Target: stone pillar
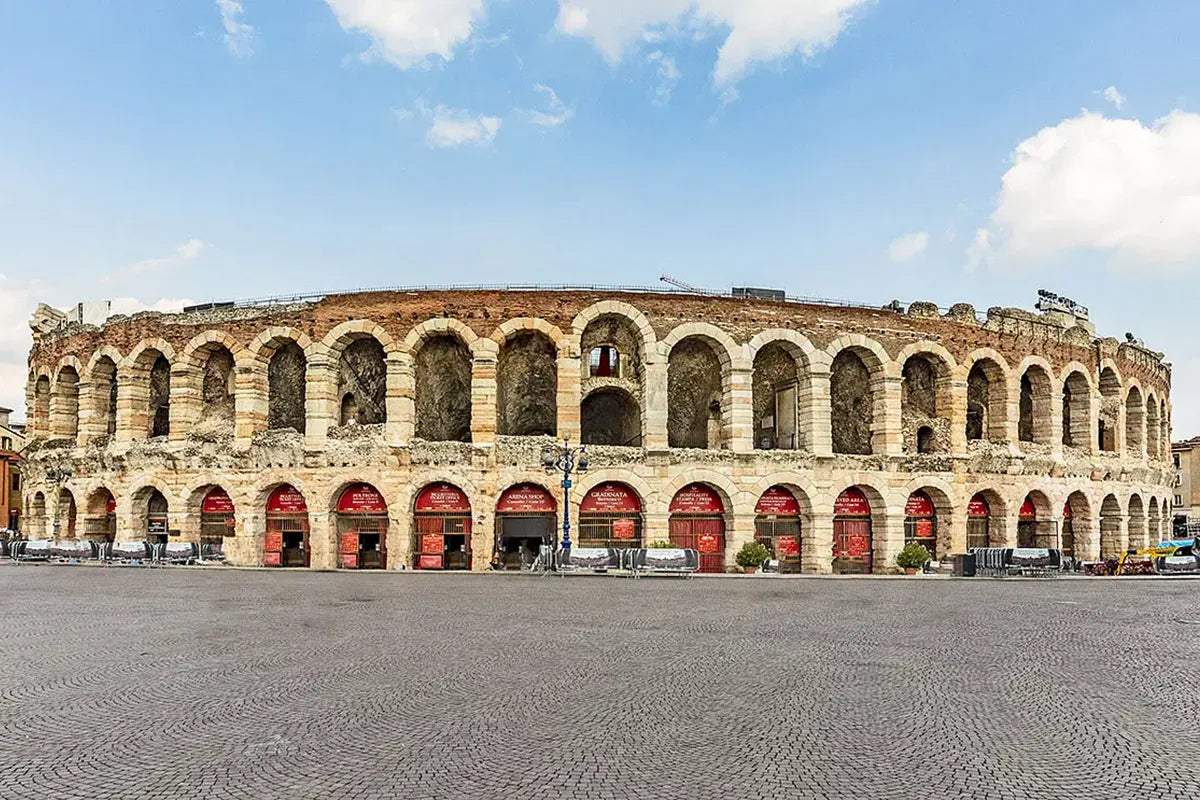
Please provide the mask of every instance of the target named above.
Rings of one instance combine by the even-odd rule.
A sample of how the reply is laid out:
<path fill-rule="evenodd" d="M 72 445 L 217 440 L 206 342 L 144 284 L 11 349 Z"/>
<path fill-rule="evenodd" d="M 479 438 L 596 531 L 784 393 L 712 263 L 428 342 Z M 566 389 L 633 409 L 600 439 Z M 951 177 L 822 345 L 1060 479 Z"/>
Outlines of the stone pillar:
<path fill-rule="evenodd" d="M 148 394 L 148 376 L 144 372 L 138 373 L 127 372 L 120 377 L 118 381 L 116 441 L 125 444 L 134 441 L 148 438 L 149 429 Z"/>
<path fill-rule="evenodd" d="M 235 448 L 244 449 L 249 447 L 255 434 L 267 430 L 269 411 L 269 389 L 266 366 L 263 362 L 255 360 L 249 363 L 235 364 L 234 371 L 235 399 L 235 419 L 234 426 Z"/>
<path fill-rule="evenodd" d="M 726 568 L 738 569 L 736 559 L 736 555 L 745 544 L 755 541 L 755 515 L 751 514 L 738 514 L 730 511 L 725 514 L 726 524 L 726 535 L 725 560 Z"/>
<path fill-rule="evenodd" d="M 728 449 L 737 452 L 750 452 L 754 449 L 753 428 L 753 420 L 752 367 L 744 364 L 737 364 L 725 369 L 723 377 L 723 393 L 725 409 L 723 438 L 728 444 Z"/>
<path fill-rule="evenodd" d="M 874 398 L 871 448 L 873 453 L 887 455 L 900 455 L 903 451 L 901 394 L 902 378 L 895 376 L 887 375 L 872 379 L 872 390 Z"/>
<path fill-rule="evenodd" d="M 646 450 L 663 450 L 668 447 L 667 416 L 668 393 L 667 388 L 667 358 L 659 353 L 648 353 L 644 366 L 643 409 L 643 445 Z"/>
<path fill-rule="evenodd" d="M 1099 438 L 1099 423 L 1101 407 L 1101 397 L 1097 394 L 1090 398 L 1089 405 L 1089 414 L 1086 422 L 1087 432 L 1087 451 L 1089 455 L 1095 455 L 1101 453 L 1102 445 Z"/>
<path fill-rule="evenodd" d="M 664 513 L 643 511 L 643 544 L 658 540 L 669 540 L 669 513 L 664 511 Z"/>
<path fill-rule="evenodd" d="M 801 540 L 801 559 L 802 571 L 807 574 L 830 574 L 832 570 L 833 526 L 833 513 L 813 511 L 803 522 Z"/>
<path fill-rule="evenodd" d="M 935 504 L 936 512 L 937 534 L 939 551 L 938 556 L 940 560 L 945 560 L 950 554 L 959 553 L 965 553 L 967 548 L 967 518 L 965 514 L 965 509 L 959 509 L 960 513 L 956 514 L 952 508 Z"/>
<path fill-rule="evenodd" d="M 78 431 L 78 383 L 66 386 L 61 379 L 56 383 L 50 399 L 49 420 L 49 433 L 52 438 L 76 438 Z"/>
<path fill-rule="evenodd" d="M 830 372 L 827 364 L 813 364 L 806 377 L 802 376 L 799 386 L 798 427 L 803 431 L 808 443 L 808 449 L 816 456 L 828 457 L 832 455 L 832 442 L 830 392 Z"/>
<path fill-rule="evenodd" d="M 406 354 L 392 353 L 386 357 L 386 394 L 385 398 L 386 418 L 384 429 L 384 439 L 389 446 L 399 446 L 407 443 L 410 436 L 404 435 L 415 426 L 414 416 L 415 408 L 413 399 L 411 358 Z"/>
<path fill-rule="evenodd" d="M 966 431 L 968 392 L 968 386 L 966 380 L 947 380 L 944 395 L 949 404 L 947 411 L 938 410 L 943 416 L 947 418 L 950 426 L 948 440 L 950 453 L 957 455 L 966 453 L 967 447 Z M 943 382 L 939 378 L 939 385 Z M 985 438 L 988 432 L 984 431 Z"/>
<path fill-rule="evenodd" d="M 1125 404 L 1123 400 L 1118 407 L 1116 418 L 1116 429 L 1114 437 L 1115 452 L 1120 458 L 1125 458 L 1127 445 L 1126 428 L 1127 421 Z"/>
<path fill-rule="evenodd" d="M 1061 459 L 1063 456 L 1063 441 L 1062 384 L 1051 378 L 1050 383 L 1049 414 L 1040 413 L 1039 404 L 1037 400 L 1037 387 L 1034 388 L 1035 395 L 1033 424 L 1035 441 L 1049 445 L 1052 458 Z"/>
<path fill-rule="evenodd" d="M 581 362 L 578 353 L 572 353 L 568 347 L 559 350 L 556 362 L 557 378 L 557 406 L 556 421 L 558 439 L 567 438 L 574 442 L 581 442 L 581 403 L 582 399 L 581 378 Z"/>
<path fill-rule="evenodd" d="M 471 551 L 472 555 L 471 568 L 473 572 L 487 572 L 490 568 L 490 564 L 495 548 L 495 519 L 494 508 L 473 509 L 471 544 Z M 573 523 L 572 531 L 573 541 L 577 538 L 577 529 Z M 557 531 L 556 540 L 560 537 L 561 531 Z M 573 513 L 572 518 L 574 523 L 575 516 Z M 561 525 L 561 515 L 559 521 Z"/>
<path fill-rule="evenodd" d="M 389 523 L 385 539 L 387 551 L 387 559 L 386 570 L 391 571 L 411 568 L 413 551 L 412 542 L 412 516 L 408 509 L 398 506 L 389 506 Z"/>
<path fill-rule="evenodd" d="M 310 558 L 310 566 L 319 569 L 336 569 L 338 564 L 336 526 L 334 520 L 334 514 L 321 511 L 315 512 L 310 511 L 309 516 L 310 530 L 309 534 Z"/>
<path fill-rule="evenodd" d="M 493 340 L 479 339 L 472 346 L 471 425 L 471 439 L 474 444 L 491 444 L 495 442 L 497 431 L 497 371 L 498 347 Z"/>
<path fill-rule="evenodd" d="M 1094 517 L 1080 515 L 1072 517 L 1075 559 L 1091 561 L 1099 560 L 1101 548 L 1098 528 Z"/>
<path fill-rule="evenodd" d="M 324 347 L 319 352 L 314 345 L 314 351 L 309 357 L 306 373 L 305 426 L 306 449 L 313 450 L 324 449 L 329 428 L 333 426 L 337 411 L 336 367 L 331 363 L 330 355 Z M 317 556 L 314 550 L 313 559 Z"/>
<path fill-rule="evenodd" d="M 988 532 L 989 546 L 994 547 L 1015 547 L 1017 543 L 1017 508 L 1011 515 L 999 514 L 994 511 L 989 518 L 989 528 Z"/>
<path fill-rule="evenodd" d="M 201 371 L 180 362 L 171 364 L 169 395 L 169 428 L 168 441 L 173 442 L 185 441 L 201 415 L 203 407 L 202 388 L 203 377 Z"/>
<path fill-rule="evenodd" d="M 882 514 L 872 513 L 872 534 L 873 556 L 872 573 L 877 574 L 889 574 L 897 571 L 896 558 L 904 546 L 904 518 L 903 507 L 892 508 L 888 506 Z"/>
<path fill-rule="evenodd" d="M 1128 544 L 1127 514 L 1110 514 L 1100 516 L 1100 557 L 1104 559 L 1119 558 L 1127 548 Z"/>
<path fill-rule="evenodd" d="M 186 508 L 176 508 L 176 503 L 171 503 L 168 508 L 168 532 L 178 531 L 178 535 L 169 535 L 169 542 L 200 542 L 200 524 L 199 513 L 190 514 Z"/>
<path fill-rule="evenodd" d="M 77 441 L 80 446 L 84 446 L 94 439 L 98 437 L 107 435 L 107 417 L 102 413 L 103 405 L 100 401 L 101 382 L 95 381 L 87 381 L 79 383 L 79 413 L 78 436 Z M 107 392 L 108 387 L 105 383 L 102 388 Z M 105 396 L 103 400 L 105 405 L 109 397 Z"/>

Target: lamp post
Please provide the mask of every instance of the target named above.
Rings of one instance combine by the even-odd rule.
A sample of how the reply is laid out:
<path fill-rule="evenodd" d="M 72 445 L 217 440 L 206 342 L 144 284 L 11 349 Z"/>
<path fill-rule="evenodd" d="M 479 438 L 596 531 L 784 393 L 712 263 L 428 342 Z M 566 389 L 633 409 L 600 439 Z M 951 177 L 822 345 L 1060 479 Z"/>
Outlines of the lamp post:
<path fill-rule="evenodd" d="M 563 519 L 561 549 L 571 548 L 570 530 L 569 491 L 572 485 L 571 476 L 572 472 L 583 473 L 588 470 L 588 460 L 585 446 L 574 448 L 570 447 L 568 438 L 564 438 L 560 444 L 545 447 L 542 454 L 542 465 L 547 474 L 556 474 L 561 472 L 562 477 L 561 484 L 563 491 Z"/>

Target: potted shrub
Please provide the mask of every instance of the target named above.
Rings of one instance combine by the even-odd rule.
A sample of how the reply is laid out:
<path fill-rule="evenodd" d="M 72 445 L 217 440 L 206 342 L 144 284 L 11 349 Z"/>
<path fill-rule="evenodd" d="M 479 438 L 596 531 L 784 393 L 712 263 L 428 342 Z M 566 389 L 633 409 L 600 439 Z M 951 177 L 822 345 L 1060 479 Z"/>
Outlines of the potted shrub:
<path fill-rule="evenodd" d="M 927 549 L 919 543 L 913 542 L 905 546 L 898 556 L 896 560 L 899 567 L 903 568 L 906 575 L 915 575 L 931 558 Z"/>
<path fill-rule="evenodd" d="M 653 540 L 646 544 L 646 549 L 670 549 L 675 548 L 678 546 L 669 540 Z"/>
<path fill-rule="evenodd" d="M 745 574 L 754 574 L 760 566 L 770 558 L 770 553 L 765 546 L 755 540 L 747 543 L 737 552 L 735 559 L 737 564 L 742 567 Z"/>

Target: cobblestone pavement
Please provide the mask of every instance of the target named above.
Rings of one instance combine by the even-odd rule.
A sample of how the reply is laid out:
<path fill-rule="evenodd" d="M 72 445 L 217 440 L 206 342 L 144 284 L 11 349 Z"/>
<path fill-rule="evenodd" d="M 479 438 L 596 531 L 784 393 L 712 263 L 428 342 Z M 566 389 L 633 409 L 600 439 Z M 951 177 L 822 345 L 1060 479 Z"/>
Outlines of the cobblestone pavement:
<path fill-rule="evenodd" d="M 1055 581 L 771 579 L 697 580 L 308 573 L 2 566 L 0 575 L 0 798 L 962 798 L 1195 798 L 1200 791 L 1200 581 L 1061 580 Z"/>

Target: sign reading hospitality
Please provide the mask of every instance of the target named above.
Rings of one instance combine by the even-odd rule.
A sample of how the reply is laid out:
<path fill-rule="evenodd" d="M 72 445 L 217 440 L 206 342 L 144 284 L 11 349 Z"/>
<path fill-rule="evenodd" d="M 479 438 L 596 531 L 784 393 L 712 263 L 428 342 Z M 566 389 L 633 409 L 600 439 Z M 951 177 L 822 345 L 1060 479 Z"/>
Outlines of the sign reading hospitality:
<path fill-rule="evenodd" d="M 988 517 L 990 514 L 990 509 L 985 499 L 980 494 L 975 494 L 969 502 L 967 512 L 969 517 Z"/>
<path fill-rule="evenodd" d="M 613 521 L 611 526 L 613 538 L 620 539 L 632 539 L 636 537 L 636 527 L 634 519 L 618 519 Z"/>
<path fill-rule="evenodd" d="M 851 487 L 842 492 L 834 503 L 834 515 L 853 516 L 865 516 L 870 515 L 871 511 L 868 500 L 860 490 Z"/>
<path fill-rule="evenodd" d="M 223 489 L 219 488 L 215 488 L 207 494 L 202 502 L 201 513 L 208 514 L 232 514 L 235 510 L 231 499 Z"/>
<path fill-rule="evenodd" d="M 497 513 L 555 513 L 556 505 L 552 496 L 543 488 L 534 484 L 520 484 L 510 488 L 503 493 L 497 505 Z"/>
<path fill-rule="evenodd" d="M 470 504 L 466 496 L 459 488 L 448 483 L 436 483 L 425 487 L 417 497 L 415 508 L 417 512 L 454 513 L 471 514 Z"/>
<path fill-rule="evenodd" d="M 779 486 L 774 486 L 765 491 L 756 504 L 755 513 L 761 515 L 790 516 L 796 516 L 800 514 L 800 505 L 794 496 L 787 490 Z"/>
<path fill-rule="evenodd" d="M 798 538 L 794 536 L 782 536 L 775 539 L 775 548 L 777 557 L 782 559 L 793 558 L 799 555 L 800 550 Z"/>
<path fill-rule="evenodd" d="M 719 497 L 714 490 L 704 484 L 694 483 L 685 487 L 678 492 L 672 501 L 669 509 L 671 513 L 719 515 L 724 513 L 723 505 Z"/>
<path fill-rule="evenodd" d="M 352 485 L 343 491 L 339 499 L 337 509 L 339 513 L 369 513 L 374 514 L 387 513 L 387 505 L 380 493 L 372 486 L 368 484 L 361 483 Z"/>
<path fill-rule="evenodd" d="M 913 517 L 925 517 L 934 515 L 934 507 L 930 498 L 922 492 L 913 492 L 909 497 L 906 503 L 905 512 L 906 516 Z"/>
<path fill-rule="evenodd" d="M 640 501 L 635 493 L 625 485 L 613 482 L 600 483 L 588 492 L 581 504 L 580 512 L 602 513 L 640 513 L 641 509 Z"/>
<path fill-rule="evenodd" d="M 274 490 L 267 501 L 267 513 L 301 514 L 308 512 L 304 496 L 300 492 L 290 485 L 282 485 Z"/>

